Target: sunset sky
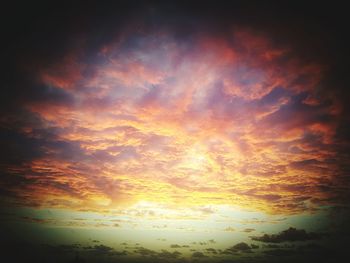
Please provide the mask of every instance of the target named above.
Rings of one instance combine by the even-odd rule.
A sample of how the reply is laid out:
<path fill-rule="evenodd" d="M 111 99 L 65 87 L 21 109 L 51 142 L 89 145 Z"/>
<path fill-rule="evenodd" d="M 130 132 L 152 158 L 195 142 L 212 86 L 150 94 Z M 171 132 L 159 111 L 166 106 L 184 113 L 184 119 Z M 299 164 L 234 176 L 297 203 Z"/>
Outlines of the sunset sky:
<path fill-rule="evenodd" d="M 330 262 L 343 256 L 349 239 L 350 141 L 347 42 L 345 38 L 345 11 L 340 7 L 300 5 L 291 1 L 283 7 L 275 2 L 220 2 L 133 1 L 97 4 L 93 2 L 68 4 L 59 1 L 48 3 L 14 4 L 4 9 L 7 14 L 1 23 L 5 28 L 4 64 L 0 104 L 0 235 L 0 245 L 4 256 L 15 262 L 99 262 L 279 262 Z"/>

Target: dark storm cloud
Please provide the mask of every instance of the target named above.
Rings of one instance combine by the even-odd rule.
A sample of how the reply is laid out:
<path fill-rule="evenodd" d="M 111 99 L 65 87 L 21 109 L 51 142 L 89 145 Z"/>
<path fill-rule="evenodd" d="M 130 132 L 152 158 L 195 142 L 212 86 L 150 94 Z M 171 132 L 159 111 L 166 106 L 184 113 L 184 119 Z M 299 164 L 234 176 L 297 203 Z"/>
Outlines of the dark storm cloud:
<path fill-rule="evenodd" d="M 269 243 L 293 242 L 297 241 L 301 241 L 314 240 L 321 239 L 323 235 L 319 233 L 315 233 L 313 232 L 307 233 L 304 229 L 300 229 L 292 228 L 292 227 L 288 229 L 281 232 L 277 234 L 264 234 L 263 236 L 259 236 L 251 237 L 252 240 Z"/>

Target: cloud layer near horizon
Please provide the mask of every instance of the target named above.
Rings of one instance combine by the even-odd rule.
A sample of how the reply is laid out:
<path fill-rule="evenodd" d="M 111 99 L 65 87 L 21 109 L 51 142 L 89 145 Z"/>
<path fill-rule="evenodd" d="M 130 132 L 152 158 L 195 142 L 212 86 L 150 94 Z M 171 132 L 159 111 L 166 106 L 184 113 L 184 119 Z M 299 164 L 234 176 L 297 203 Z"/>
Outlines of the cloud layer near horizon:
<path fill-rule="evenodd" d="M 28 206 L 61 207 L 73 209 L 85 208 L 95 210 L 108 209 L 141 201 L 159 202 L 174 205 L 232 204 L 275 213 L 290 213 L 315 210 L 321 205 L 342 203 L 348 191 L 344 184 L 337 147 L 339 143 L 336 136 L 342 106 L 336 98 L 321 91 L 322 76 L 327 70 L 324 65 L 304 61 L 292 52 L 291 47 L 279 46 L 264 35 L 247 28 L 232 28 L 229 35 L 196 33 L 188 37 L 176 36 L 169 31 L 130 27 L 111 40 L 92 51 L 75 47 L 52 63 L 28 70 L 35 76 L 35 85 L 30 88 L 29 99 L 24 100 L 15 113 L 1 116 L 4 156 L 1 168 L 5 179 L 0 183 L 1 191 L 11 203 Z"/>

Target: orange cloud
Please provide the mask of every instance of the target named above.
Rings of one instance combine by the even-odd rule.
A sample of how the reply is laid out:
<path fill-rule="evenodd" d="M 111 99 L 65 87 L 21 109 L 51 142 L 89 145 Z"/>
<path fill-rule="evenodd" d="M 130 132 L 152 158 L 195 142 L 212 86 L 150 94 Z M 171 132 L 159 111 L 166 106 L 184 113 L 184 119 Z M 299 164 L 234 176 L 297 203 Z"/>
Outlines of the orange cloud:
<path fill-rule="evenodd" d="M 43 100 L 26 105 L 27 109 L 42 120 L 42 127 L 29 127 L 26 137 L 32 137 L 40 152 L 39 157 L 27 161 L 25 167 L 6 168 L 8 173 L 25 178 L 25 185 L 10 185 L 15 196 L 22 197 L 30 204 L 77 209 L 83 207 L 96 210 L 109 209 L 141 200 L 172 204 L 201 205 L 210 203 L 240 205 L 277 213 L 292 213 L 306 209 L 312 211 L 322 201 L 331 203 L 334 198 L 329 192 L 321 190 L 325 181 L 332 181 L 336 171 L 335 151 L 332 144 L 337 124 L 337 112 L 333 103 L 314 96 L 324 68 L 315 64 L 305 64 L 300 58 L 292 57 L 289 47 L 275 47 L 266 36 L 260 36 L 251 31 L 237 30 L 229 38 L 201 36 L 184 44 L 169 34 L 160 37 L 139 35 L 130 39 L 126 36 L 118 41 L 118 45 L 103 49 L 101 61 L 86 65 L 73 56 L 67 56 L 55 65 L 38 73 L 42 84 L 67 91 L 71 102 L 64 104 L 51 104 Z M 88 67 L 93 73 L 84 72 Z"/>

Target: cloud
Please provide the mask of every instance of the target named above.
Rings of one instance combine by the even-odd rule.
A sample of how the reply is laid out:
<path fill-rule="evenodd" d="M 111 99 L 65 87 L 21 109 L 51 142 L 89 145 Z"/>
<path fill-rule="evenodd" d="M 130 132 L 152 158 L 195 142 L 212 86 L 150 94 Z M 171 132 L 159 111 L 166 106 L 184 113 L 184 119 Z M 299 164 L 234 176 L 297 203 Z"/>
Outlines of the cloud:
<path fill-rule="evenodd" d="M 143 247 L 137 247 L 134 252 L 139 254 L 143 256 L 152 256 L 156 255 L 156 251 L 151 250 Z"/>
<path fill-rule="evenodd" d="M 222 251 L 223 254 L 236 254 L 240 252 L 246 253 L 250 253 L 254 252 L 251 250 L 254 249 L 258 248 L 257 246 L 252 244 L 251 246 L 244 242 L 240 242 L 231 247 L 226 249 L 227 250 Z"/>
<path fill-rule="evenodd" d="M 197 251 L 195 252 L 193 252 L 192 255 L 193 258 L 204 258 L 208 256 L 206 256 L 201 252 Z"/>
<path fill-rule="evenodd" d="M 158 257 L 165 258 L 171 258 L 175 259 L 182 255 L 182 253 L 178 251 L 170 252 L 169 252 L 166 250 L 161 250 L 161 252 L 157 254 Z"/>
<path fill-rule="evenodd" d="M 252 228 L 247 228 L 243 230 L 242 231 L 242 232 L 249 233 L 253 232 L 256 230 Z"/>
<path fill-rule="evenodd" d="M 268 255 L 270 255 L 278 257 L 287 257 L 295 254 L 296 252 L 294 250 L 282 249 L 276 249 L 272 250 L 267 250 L 262 253 L 264 253 Z"/>
<path fill-rule="evenodd" d="M 308 233 L 303 229 L 298 230 L 298 229 L 290 227 L 290 228 L 279 233 L 270 235 L 268 234 L 264 234 L 263 236 L 257 237 L 251 237 L 252 240 L 269 243 L 293 242 L 299 241 L 316 240 L 322 238 L 322 234 L 312 232 Z"/>
<path fill-rule="evenodd" d="M 314 212 L 327 207 L 347 205 L 349 201 L 349 157 L 350 148 L 348 72 L 345 9 L 338 5 L 310 5 L 291 3 L 285 5 L 240 3 L 150 3 L 129 3 L 110 5 L 89 3 L 51 6 L 31 3 L 18 8 L 17 4 L 6 5 L 11 26 L 6 27 L 3 37 L 5 43 L 0 103 L 0 203 L 5 206 L 47 208 L 57 208 L 63 211 L 88 211 L 137 220 L 176 219 L 210 219 L 221 213 L 215 206 L 232 205 L 272 214 L 295 215 Z M 317 262 L 310 254 L 324 255 L 317 246 L 288 248 L 282 243 L 318 240 L 323 235 L 291 228 L 281 232 L 252 237 L 254 241 L 269 244 L 259 249 L 263 261 L 287 261 L 295 255 L 304 261 Z M 92 222 L 71 219 L 59 222 L 27 214 L 22 218 L 14 218 L 30 224 L 43 224 L 50 227 L 109 227 L 117 232 L 128 226 L 133 227 L 132 222 Z M 128 253 L 94 243 L 87 249 L 68 245 L 51 247 L 53 255 L 80 250 L 98 258 L 121 255 L 121 262 Z M 136 257 L 149 262 L 184 261 L 176 250 L 180 245 L 168 243 L 173 252 L 136 248 Z M 175 205 L 180 214 L 162 213 L 160 208 L 127 210 L 141 201 Z M 248 262 L 253 256 L 245 253 L 258 249 L 255 244 L 239 243 L 222 252 L 243 256 Z M 193 253 L 193 261 L 206 255 L 217 256 L 220 239 L 214 248 L 205 248 L 215 242 L 198 242 L 204 251 Z M 333 219 L 330 229 L 340 230 L 342 238 L 348 231 L 346 217 Z M 24 257 L 32 246 L 17 249 L 25 260 L 40 262 L 41 258 L 33 260 Z M 216 226 L 221 230 L 231 232 L 236 230 L 229 223 Z M 268 221 L 260 219 L 239 221 L 259 225 Z M 164 225 L 153 222 L 150 230 L 161 232 L 153 226 Z M 252 228 L 241 229 L 246 233 L 254 232 Z M 333 253 L 335 258 L 344 253 Z M 167 223 L 167 230 L 173 226 Z"/>
<path fill-rule="evenodd" d="M 156 259 L 160 258 L 163 259 L 175 259 L 179 258 L 182 254 L 181 252 L 177 251 L 170 252 L 164 249 L 163 248 L 160 252 L 142 247 L 135 247 L 137 248 L 133 251 L 138 254 L 139 254 L 143 257 L 148 257 Z"/>
<path fill-rule="evenodd" d="M 100 245 L 96 245 L 92 246 L 84 247 L 84 250 L 90 254 L 91 255 L 98 257 L 100 257 L 104 255 L 111 256 L 124 256 L 128 255 L 127 251 L 124 250 L 122 251 L 115 250 L 114 248 L 101 244 Z"/>
<path fill-rule="evenodd" d="M 173 248 L 181 248 L 181 246 L 177 244 L 171 244 L 170 247 Z"/>
<path fill-rule="evenodd" d="M 217 250 L 213 248 L 206 248 L 206 250 L 205 248 L 206 252 L 214 254 L 218 254 Z"/>
<path fill-rule="evenodd" d="M 342 203 L 349 199 L 344 185 L 348 182 L 346 144 L 346 101 L 333 93 L 334 83 L 325 81 L 328 73 L 319 56 L 308 57 L 322 41 L 318 41 L 306 52 L 296 44 L 298 37 L 287 37 L 286 33 L 294 30 L 261 30 L 261 24 L 251 21 L 254 27 L 234 23 L 233 16 L 226 14 L 231 26 L 223 25 L 222 19 L 210 19 L 211 23 L 186 16 L 169 22 L 167 15 L 174 18 L 175 14 L 162 14 L 162 4 L 154 17 L 149 14 L 133 17 L 113 15 L 109 23 L 98 18 L 86 19 L 85 23 L 94 28 L 91 33 L 71 34 L 65 30 L 43 30 L 44 36 L 28 37 L 18 36 L 22 41 L 13 42 L 10 54 L 18 54 L 18 60 L 7 63 L 11 72 L 6 76 L 1 104 L 0 132 L 1 175 L 0 193 L 12 204 L 73 209 L 83 206 L 91 210 L 100 211 L 144 200 L 177 204 L 198 205 L 199 218 L 216 213 L 208 204 L 215 203 L 246 206 L 272 213 L 290 214 L 303 211 L 314 211 L 321 204 L 332 205 Z M 35 32 L 44 25 L 27 25 Z M 282 35 L 289 40 L 275 43 Z M 64 21 L 65 28 L 71 28 L 70 21 Z M 41 42 L 43 38 L 47 39 L 48 47 Z M 295 26 L 285 21 L 291 28 Z"/>

